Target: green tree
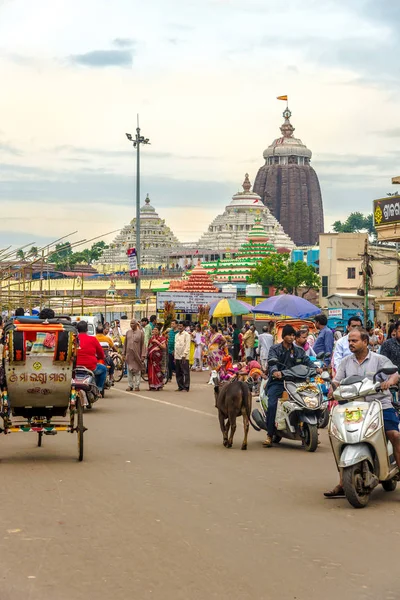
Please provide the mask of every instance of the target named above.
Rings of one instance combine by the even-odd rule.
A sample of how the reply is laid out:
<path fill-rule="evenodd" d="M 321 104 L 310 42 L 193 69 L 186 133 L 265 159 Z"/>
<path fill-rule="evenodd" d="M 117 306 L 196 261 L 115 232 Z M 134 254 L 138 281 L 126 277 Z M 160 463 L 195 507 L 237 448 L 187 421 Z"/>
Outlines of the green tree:
<path fill-rule="evenodd" d="M 22 249 L 18 249 L 16 253 L 16 258 L 20 260 L 25 260 L 25 253 Z"/>
<path fill-rule="evenodd" d="M 287 263 L 289 255 L 287 254 L 271 254 L 263 260 L 252 270 L 248 280 L 249 283 L 257 283 L 261 285 L 263 289 L 267 288 L 271 286 L 278 289 L 282 289 L 281 285 L 287 273 Z"/>
<path fill-rule="evenodd" d="M 338 233 L 354 233 L 366 230 L 371 237 L 376 237 L 376 231 L 374 225 L 372 212 L 365 217 L 361 212 L 352 212 L 345 221 L 335 221 L 333 224 L 333 230 Z"/>
<path fill-rule="evenodd" d="M 53 262 L 57 270 L 67 270 L 70 268 L 73 254 L 70 242 L 64 242 L 56 244 L 55 251 L 51 253 L 48 258 L 49 262 Z"/>
<path fill-rule="evenodd" d="M 29 251 L 28 254 L 29 257 L 36 258 L 38 257 L 38 248 L 36 246 L 32 246 Z"/>
<path fill-rule="evenodd" d="M 318 290 L 321 286 L 321 280 L 314 268 L 301 261 L 295 263 L 289 262 L 289 254 L 271 254 L 258 264 L 256 268 L 252 270 L 249 280 L 250 283 L 259 283 L 264 289 L 268 287 L 274 287 L 279 291 L 286 291 L 298 295 L 298 291 L 301 286 L 307 288 L 302 294 L 303 298 L 312 288 Z"/>
<path fill-rule="evenodd" d="M 298 295 L 298 289 L 301 287 L 306 289 L 302 294 L 302 298 L 312 289 L 319 290 L 322 284 L 319 276 L 312 265 L 308 265 L 302 261 L 292 262 L 287 264 L 287 272 L 282 284 L 282 289 L 286 289 L 290 293 Z"/>

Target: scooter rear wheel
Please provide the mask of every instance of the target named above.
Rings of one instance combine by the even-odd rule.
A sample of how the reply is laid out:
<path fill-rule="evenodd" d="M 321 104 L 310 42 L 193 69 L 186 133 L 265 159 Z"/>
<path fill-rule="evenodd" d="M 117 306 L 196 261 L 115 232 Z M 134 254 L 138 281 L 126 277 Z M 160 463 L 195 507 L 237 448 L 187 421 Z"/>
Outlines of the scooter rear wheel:
<path fill-rule="evenodd" d="M 358 464 L 343 469 L 343 486 L 346 498 L 354 508 L 364 508 L 368 504 L 371 492 L 366 490 L 362 492 L 358 490 L 363 481 L 362 470 L 362 465 Z"/>

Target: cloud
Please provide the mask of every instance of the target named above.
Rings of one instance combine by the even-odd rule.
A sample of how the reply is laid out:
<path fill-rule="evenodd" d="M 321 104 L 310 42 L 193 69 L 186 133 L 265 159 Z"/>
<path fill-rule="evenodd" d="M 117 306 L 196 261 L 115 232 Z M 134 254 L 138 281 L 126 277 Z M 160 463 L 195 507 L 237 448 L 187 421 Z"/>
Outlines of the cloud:
<path fill-rule="evenodd" d="M 133 54 L 132 50 L 95 50 L 82 54 L 74 55 L 70 56 L 70 61 L 74 64 L 95 68 L 118 67 L 132 67 L 132 62 Z"/>
<path fill-rule="evenodd" d="M 126 150 L 112 150 L 92 148 L 74 146 L 72 145 L 63 145 L 57 146 L 51 149 L 51 152 L 63 153 L 67 152 L 75 154 L 79 154 L 97 156 L 103 156 L 112 158 L 115 157 L 127 157 L 133 154 L 132 147 L 129 148 L 128 144 L 126 144 L 127 148 Z M 155 159 L 168 159 L 191 160 L 216 160 L 216 157 L 212 156 L 196 155 L 181 155 L 169 152 L 155 151 L 152 150 L 146 153 L 146 158 Z"/>
<path fill-rule="evenodd" d="M 369 172 L 370 168 L 380 169 L 378 171 L 386 177 L 385 172 L 391 172 L 400 163 L 400 151 L 380 155 L 374 154 L 370 155 L 354 154 L 321 154 L 313 161 L 313 165 L 316 169 L 318 171 L 322 169 L 340 168 L 340 171 L 347 167 L 351 175 L 351 168 L 365 168 L 367 173 Z M 339 171 L 337 175 L 341 175 Z"/>
<path fill-rule="evenodd" d="M 136 43 L 134 39 L 130 38 L 115 38 L 113 41 L 113 45 L 114 45 L 120 48 L 132 48 Z"/>
<path fill-rule="evenodd" d="M 392 138 L 400 138 L 400 127 L 389 129 L 378 131 L 372 132 L 383 137 Z"/>
<path fill-rule="evenodd" d="M 0 200 L 16 201 L 15 206 L 16 211 L 19 202 L 43 202 L 55 206 L 76 203 L 96 203 L 106 205 L 114 204 L 129 205 L 134 203 L 134 177 L 101 169 L 56 170 L 0 163 Z M 213 181 L 189 179 L 177 179 L 160 175 L 142 173 L 141 184 L 143 201 L 148 191 L 156 209 L 174 206 L 184 208 L 190 203 L 191 208 L 214 207 L 221 211 L 229 201 L 237 186 L 236 182 Z"/>
<path fill-rule="evenodd" d="M 4 143 L 0 142 L 0 152 L 13 155 L 16 156 L 21 156 L 22 152 L 13 145 L 8 143 Z"/>

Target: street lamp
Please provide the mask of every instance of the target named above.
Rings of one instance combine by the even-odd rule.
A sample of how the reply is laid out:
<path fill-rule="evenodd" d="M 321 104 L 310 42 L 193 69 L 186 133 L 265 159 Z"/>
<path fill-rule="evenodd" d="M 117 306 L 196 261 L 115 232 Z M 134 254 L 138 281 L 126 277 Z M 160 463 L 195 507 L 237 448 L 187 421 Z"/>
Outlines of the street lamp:
<path fill-rule="evenodd" d="M 137 115 L 137 123 L 136 134 L 134 138 L 130 133 L 126 133 L 126 136 L 129 142 L 132 142 L 134 148 L 136 148 L 137 157 L 136 178 L 136 249 L 137 261 L 138 275 L 136 283 L 136 295 L 139 300 L 140 298 L 140 271 L 141 263 L 140 240 L 140 144 L 150 144 L 149 139 L 140 135 L 139 119 L 139 115 Z"/>

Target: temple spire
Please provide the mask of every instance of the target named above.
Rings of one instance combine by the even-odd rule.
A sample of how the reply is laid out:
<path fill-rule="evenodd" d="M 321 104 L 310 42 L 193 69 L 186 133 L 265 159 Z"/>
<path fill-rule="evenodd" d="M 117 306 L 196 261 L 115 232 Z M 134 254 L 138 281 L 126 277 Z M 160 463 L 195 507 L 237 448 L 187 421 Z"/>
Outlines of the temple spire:
<path fill-rule="evenodd" d="M 287 107 L 283 113 L 283 116 L 285 120 L 282 126 L 280 127 L 283 137 L 288 138 L 293 137 L 293 134 L 295 130 L 290 121 L 291 114 L 292 114 L 288 107 Z"/>
<path fill-rule="evenodd" d="M 245 179 L 242 185 L 243 189 L 245 193 L 249 193 L 251 188 L 251 184 L 249 179 L 249 175 L 247 172 L 245 175 Z"/>

